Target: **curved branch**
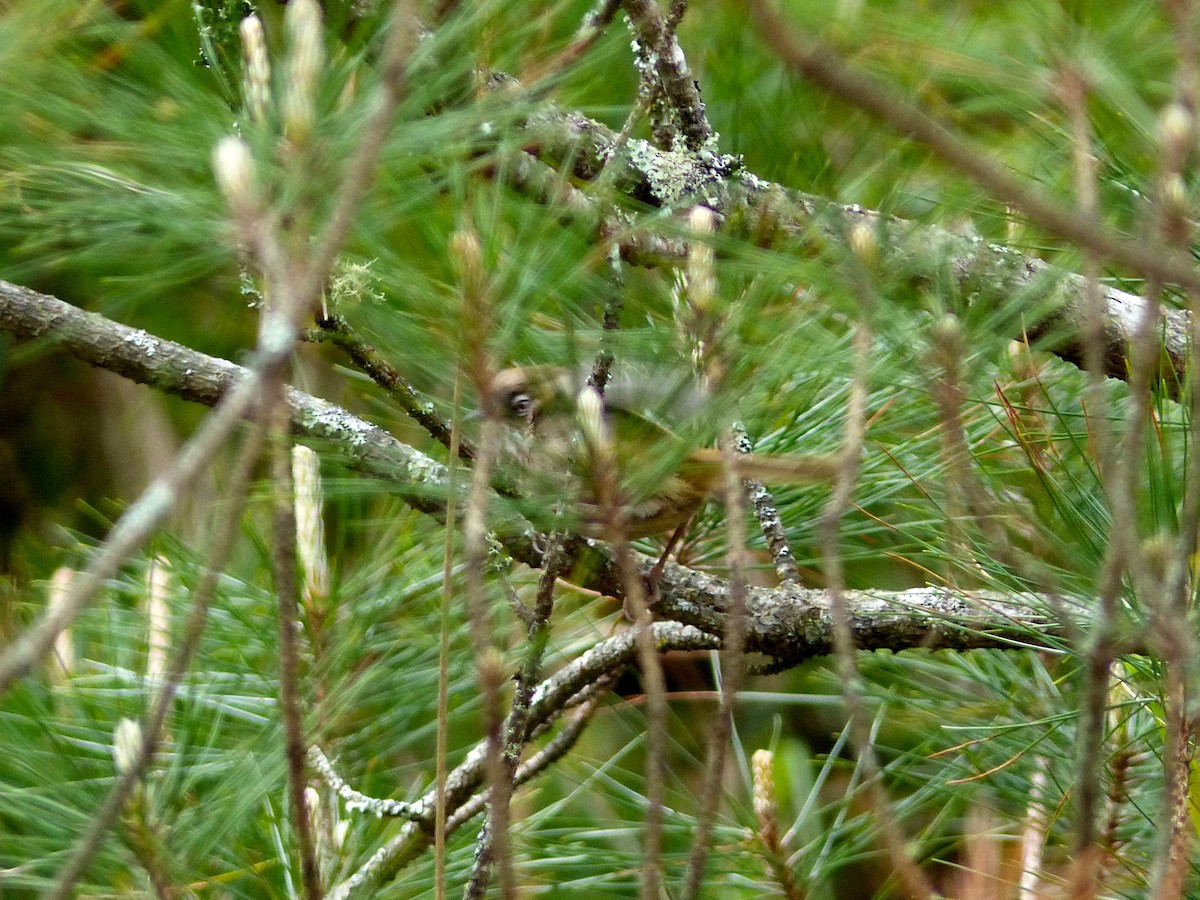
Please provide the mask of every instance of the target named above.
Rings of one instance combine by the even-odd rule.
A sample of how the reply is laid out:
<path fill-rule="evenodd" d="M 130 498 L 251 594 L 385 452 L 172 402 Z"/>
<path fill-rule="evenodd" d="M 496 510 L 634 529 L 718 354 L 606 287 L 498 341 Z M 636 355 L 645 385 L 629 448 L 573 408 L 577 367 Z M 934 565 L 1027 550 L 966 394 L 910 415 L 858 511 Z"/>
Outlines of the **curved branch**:
<path fill-rule="evenodd" d="M 637 630 L 631 629 L 598 643 L 538 686 L 530 706 L 525 726 L 526 737 L 531 737 L 609 673 L 617 671 L 635 659 Z M 433 818 L 436 799 L 434 789 L 415 802 L 407 805 L 403 813 L 409 820 L 389 842 L 374 854 L 355 873 L 329 891 L 330 900 L 342 900 L 357 896 L 371 896 L 378 885 L 390 879 L 410 860 L 431 843 Z M 447 779 L 447 808 L 454 812 L 448 823 L 451 831 L 482 811 L 486 796 L 472 795 L 485 779 L 486 747 L 481 741 Z M 652 626 L 653 639 L 660 650 L 698 650 L 715 648 L 716 639 L 697 630 L 671 622 L 660 622 Z M 551 743 L 525 762 L 516 772 L 515 783 L 522 784 L 555 759 L 564 735 L 573 741 L 570 723 Z"/>

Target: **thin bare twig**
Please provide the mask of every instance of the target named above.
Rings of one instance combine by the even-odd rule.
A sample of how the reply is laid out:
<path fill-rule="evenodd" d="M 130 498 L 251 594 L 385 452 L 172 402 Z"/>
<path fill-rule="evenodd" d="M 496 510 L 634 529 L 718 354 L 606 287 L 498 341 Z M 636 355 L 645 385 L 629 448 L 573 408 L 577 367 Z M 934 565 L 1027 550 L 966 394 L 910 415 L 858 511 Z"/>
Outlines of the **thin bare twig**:
<path fill-rule="evenodd" d="M 1197 648 L 1191 615 L 1193 559 L 1200 534 L 1200 376 L 1196 323 L 1200 313 L 1200 292 L 1188 288 L 1186 298 L 1193 325 L 1188 378 L 1189 437 L 1185 462 L 1185 488 L 1180 510 L 1177 539 L 1170 542 L 1161 582 L 1150 586 L 1158 595 L 1147 598 L 1153 633 L 1165 666 L 1165 714 L 1163 822 L 1169 824 L 1153 867 L 1153 896 L 1158 900 L 1172 900 L 1183 897 L 1195 839 L 1191 778 L 1194 767 L 1195 739 L 1200 722 L 1194 711 L 1194 693 L 1198 684 Z M 1194 209 L 1188 201 L 1186 179 L 1194 166 L 1200 84 L 1200 42 L 1196 39 L 1200 20 L 1200 6 L 1193 0 L 1162 0 L 1174 26 L 1178 58 L 1174 100 L 1160 115 L 1161 166 L 1157 201 L 1158 227 L 1164 241 L 1178 252 L 1190 255 L 1194 237 Z M 1142 547 L 1144 553 L 1155 546 L 1153 539 Z"/>
<path fill-rule="evenodd" d="M 344 803 L 368 815 L 379 817 L 402 818 L 418 825 L 428 825 L 430 814 L 429 794 L 414 802 L 372 797 L 355 790 L 343 779 L 321 749 L 315 745 L 309 748 L 308 759 L 318 778 Z M 520 786 L 561 756 L 564 740 L 573 743 L 611 685 L 614 674 L 598 675 L 596 686 L 601 687 L 577 704 L 579 712 L 547 745 L 518 767 L 514 775 L 514 786 Z M 452 832 L 482 810 L 483 803 L 490 801 L 491 794 L 490 790 L 460 798 L 446 821 L 447 833 Z M 471 772 L 481 757 L 471 757 L 451 774 L 457 782 L 472 778 Z M 475 771 L 476 779 L 469 790 L 478 786 L 482 771 Z"/>
<path fill-rule="evenodd" d="M 621 258 L 614 252 L 609 257 L 607 289 L 602 317 L 601 345 L 586 383 L 602 396 L 610 378 L 611 368 L 615 358 L 612 348 L 611 335 L 620 329 L 620 316 L 624 300 L 623 294 L 624 282 Z"/>
<path fill-rule="evenodd" d="M 674 39 L 677 29 L 688 9 L 688 0 L 672 0 L 665 22 L 664 28 L 666 33 L 670 38 Z"/>
<path fill-rule="evenodd" d="M 642 576 L 635 565 L 632 550 L 614 513 L 608 525 L 610 536 L 614 531 L 618 539 L 613 543 L 617 570 L 624 589 L 626 603 L 633 620 L 638 663 L 646 702 L 646 811 L 643 829 L 643 864 L 640 896 L 645 900 L 659 900 L 661 893 L 662 871 L 662 838 L 667 746 L 666 731 L 668 709 L 664 676 L 659 648 L 654 636 L 652 616 L 644 594 Z"/>
<path fill-rule="evenodd" d="M 366 343 L 346 320 L 338 316 L 331 316 L 318 321 L 319 330 L 313 336 L 314 341 L 326 338 L 347 355 L 356 366 L 399 403 L 404 412 L 420 425 L 435 439 L 448 448 L 454 444 L 453 423 L 446 421 L 436 414 L 432 403 L 415 388 L 372 346 Z M 472 443 L 459 434 L 456 455 L 469 463 L 477 453 Z"/>
<path fill-rule="evenodd" d="M 574 554 L 567 548 L 571 545 L 566 534 L 552 536 L 538 588 L 533 614 L 530 618 L 525 656 L 517 676 L 513 699 L 503 729 L 500 772 L 490 779 L 489 812 L 476 853 L 476 864 L 466 896 L 471 896 L 471 886 L 477 883 L 486 888 L 487 865 L 490 859 L 497 857 L 503 860 L 497 847 L 504 847 L 497 838 L 509 831 L 511 801 L 519 761 L 525 742 L 530 709 L 549 635 L 549 621 L 553 608 L 554 589 L 558 578 L 568 570 Z M 501 889 L 516 894 L 515 881 L 510 881 L 510 885 Z"/>
<path fill-rule="evenodd" d="M 306 895 L 313 900 L 320 900 L 322 893 L 319 870 L 316 860 L 315 845 L 305 791 L 305 741 L 299 689 L 299 590 L 296 577 L 296 526 L 289 432 L 289 413 L 280 382 L 270 388 L 268 415 L 271 429 L 272 487 L 274 494 L 272 568 L 278 608 L 280 684 L 280 705 L 283 722 L 285 756 L 287 763 L 288 789 L 301 859 L 302 877 Z"/>
<path fill-rule="evenodd" d="M 525 90 L 528 96 L 534 97 L 546 92 L 556 75 L 567 70 L 581 59 L 596 43 L 611 23 L 620 5 L 620 0 L 599 0 L 595 8 L 585 16 L 584 20 L 569 44 L 551 58 L 539 63 L 521 73 L 523 82 L 530 86 Z"/>
<path fill-rule="evenodd" d="M 745 486 L 749 494 L 752 508 L 767 545 L 777 576 L 782 584 L 801 585 L 801 576 L 773 495 L 763 483 L 747 479 Z M 734 435 L 737 453 L 753 453 L 753 445 L 741 424 L 734 424 Z"/>
<path fill-rule="evenodd" d="M 905 895 L 912 898 L 928 898 L 934 895 L 933 888 L 909 855 L 904 837 L 893 813 L 881 779 L 881 771 L 873 749 L 870 724 L 862 697 L 861 677 L 857 667 L 856 648 L 848 611 L 844 598 L 844 572 L 839 543 L 840 523 L 851 502 L 857 479 L 864 435 L 871 338 L 866 325 L 860 325 L 855 337 L 856 363 L 845 429 L 842 470 L 821 518 L 820 528 L 823 567 L 830 591 L 836 663 L 849 718 L 848 726 L 870 802 L 891 861 Z"/>
<path fill-rule="evenodd" d="M 1138 548 L 1136 508 L 1139 484 L 1134 475 L 1143 456 L 1145 437 L 1150 419 L 1152 373 L 1157 359 L 1155 323 L 1158 317 L 1158 289 L 1153 289 L 1135 335 L 1130 374 L 1131 411 L 1115 458 L 1121 460 L 1102 479 L 1112 520 L 1107 547 L 1100 574 L 1100 597 L 1085 658 L 1086 662 L 1079 728 L 1079 756 L 1076 801 L 1079 819 L 1076 826 L 1072 897 L 1079 900 L 1096 896 L 1100 886 L 1098 878 L 1103 857 L 1098 843 L 1100 802 L 1103 795 L 1100 782 L 1104 744 L 1104 728 L 1111 668 L 1118 651 L 1118 616 L 1127 573 L 1137 589 L 1147 589 L 1146 563 Z"/>
<path fill-rule="evenodd" d="M 1084 707 L 1080 729 L 1080 746 L 1076 790 L 1080 821 L 1076 836 L 1076 856 L 1073 873 L 1073 895 L 1078 898 L 1094 896 L 1103 862 L 1095 828 L 1101 793 L 1103 739 L 1102 733 L 1112 658 L 1111 633 L 1123 565 L 1115 542 L 1105 558 L 1103 596 L 1085 674 Z M 1085 296 L 1084 361 L 1089 376 L 1087 397 L 1090 430 L 1094 439 L 1097 468 L 1106 485 L 1113 476 L 1112 438 L 1103 368 L 1104 339 L 1097 257 L 1089 253 L 1084 260 Z M 1070 69 L 1063 71 L 1059 90 L 1071 122 L 1077 204 L 1080 217 L 1094 223 L 1099 222 L 1095 167 L 1089 114 L 1086 103 L 1087 86 L 1082 74 Z"/>
<path fill-rule="evenodd" d="M 434 833 L 435 859 L 435 892 L 437 900 L 445 899 L 447 813 L 446 785 L 448 774 L 449 678 L 452 584 L 455 530 L 447 526 L 445 530 L 443 575 L 439 615 L 439 634 L 438 681 Z M 450 464 L 447 472 L 448 491 L 446 517 L 448 523 L 452 523 L 456 520 L 457 480 L 458 471 L 455 462 L 459 457 L 461 386 L 461 374 L 454 381 L 453 402 L 454 418 L 451 424 L 449 451 Z"/>
<path fill-rule="evenodd" d="M 484 420 L 464 521 L 464 548 L 470 631 L 476 659 L 483 706 L 488 783 L 495 792 L 509 783 L 503 760 L 503 716 L 501 708 L 501 690 L 505 680 L 503 654 L 494 640 L 485 582 L 488 546 L 487 529 L 489 482 L 500 444 L 501 410 L 496 409 L 489 390 L 493 372 L 487 348 L 492 314 L 489 278 L 484 270 L 483 253 L 476 231 L 465 226 L 452 234 L 449 250 L 457 274 L 462 300 L 461 309 L 467 372 L 481 401 Z M 476 900 L 485 894 L 494 862 L 499 866 L 501 895 L 507 900 L 515 897 L 516 887 L 512 864 L 507 813 L 507 795 L 503 795 L 480 833 L 472 872 L 464 896 L 465 900 Z"/>
<path fill-rule="evenodd" d="M 522 664 L 517 676 L 513 699 L 505 726 L 504 757 L 510 780 L 517 767 L 525 739 L 529 710 L 538 681 L 550 633 L 550 619 L 554 605 L 554 592 L 558 579 L 569 571 L 579 550 L 580 541 L 565 533 L 555 533 L 550 539 L 530 620 L 527 624 L 528 642 Z"/>
<path fill-rule="evenodd" d="M 1186 639 L 1170 643 L 1163 641 L 1166 657 L 1165 688 L 1163 697 L 1165 737 L 1163 751 L 1164 793 L 1162 803 L 1164 819 L 1158 823 L 1164 834 L 1153 870 L 1153 897 L 1157 900 L 1179 900 L 1184 897 L 1192 860 L 1190 850 L 1195 838 L 1195 827 L 1192 817 L 1193 803 L 1191 792 L 1194 746 L 1193 718 L 1188 712 L 1187 662 L 1179 651 L 1186 648 Z"/>
<path fill-rule="evenodd" d="M 520 787 L 564 756 L 574 745 L 591 719 L 608 690 L 616 680 L 616 675 L 612 673 L 599 677 L 595 684 L 596 690 L 579 704 L 576 713 L 566 725 L 543 747 L 518 766 L 513 777 L 513 788 Z M 484 804 L 491 800 L 488 793 L 476 794 L 457 809 L 450 825 L 456 827 L 464 823 L 482 811 Z"/>
<path fill-rule="evenodd" d="M 804 40 L 795 28 L 788 27 L 764 0 L 754 0 L 748 5 L 762 37 L 786 65 L 832 93 L 888 123 L 899 132 L 923 143 L 948 163 L 983 186 L 994 197 L 1020 210 L 1037 225 L 1103 258 L 1117 262 L 1150 279 L 1194 289 L 1200 288 L 1200 274 L 1187 256 L 1140 241 L 1131 241 L 1097 221 L 1083 221 L 1073 209 L 1048 199 L 1044 192 L 1036 192 L 990 159 L 986 151 L 970 146 L 948 127 L 883 86 L 848 68 L 831 48 Z"/>
<path fill-rule="evenodd" d="M 720 702 L 709 738 L 705 778 L 701 803 L 683 887 L 683 896 L 690 899 L 700 896 L 711 837 L 724 788 L 724 774 L 730 742 L 734 733 L 734 708 L 745 674 L 746 594 L 746 573 L 751 564 L 746 549 L 745 488 L 736 471 L 738 448 L 733 434 L 726 434 L 720 442 L 723 477 L 722 488 L 728 536 L 727 562 L 729 570 L 730 602 L 720 656 Z M 688 220 L 695 234 L 689 244 L 688 266 L 678 279 L 679 290 L 676 299 L 676 320 L 682 331 L 683 342 L 692 347 L 693 362 L 702 380 L 713 390 L 718 390 L 730 363 L 730 336 L 727 329 L 727 313 L 718 300 L 720 293 L 713 251 L 709 243 L 714 229 L 714 215 L 707 207 L 695 206 Z"/>
<path fill-rule="evenodd" d="M 659 900 L 662 880 L 662 831 L 666 757 L 666 720 L 668 713 L 663 670 L 653 631 L 653 622 L 641 575 L 637 568 L 627 535 L 627 511 L 622 494 L 621 475 L 617 468 L 614 441 L 621 438 L 614 435 L 603 415 L 603 399 L 593 386 L 580 391 L 576 403 L 582 443 L 585 447 L 588 489 L 595 495 L 603 536 L 612 545 L 617 578 L 623 590 L 626 614 L 634 623 L 633 631 L 646 701 L 646 813 L 643 831 L 643 858 L 641 896 L 646 900 Z"/>
<path fill-rule="evenodd" d="M 472 640 L 476 656 L 483 705 L 488 783 L 493 787 L 504 782 L 501 700 L 500 691 L 505 679 L 501 652 L 493 645 L 484 576 L 487 557 L 486 507 L 489 493 L 487 481 L 499 439 L 500 422 L 489 415 L 484 421 L 480 443 L 481 451 L 473 467 L 471 489 L 465 518 L 464 537 L 467 589 Z M 486 890 L 493 862 L 499 862 L 502 896 L 509 900 L 515 895 L 507 819 L 502 823 L 486 822 L 478 842 L 474 867 L 464 898 L 481 898 Z"/>
<path fill-rule="evenodd" d="M 737 475 L 733 442 L 725 439 L 722 443 L 724 470 L 723 497 L 729 541 L 728 560 L 731 600 L 720 656 L 720 701 L 708 742 L 708 755 L 700 812 L 689 858 L 682 897 L 692 899 L 700 897 L 703 889 L 704 870 L 716 817 L 724 790 L 724 774 L 729 748 L 734 732 L 734 708 L 745 677 L 746 593 L 746 573 L 751 565 L 746 548 L 745 503 L 745 487 Z"/>

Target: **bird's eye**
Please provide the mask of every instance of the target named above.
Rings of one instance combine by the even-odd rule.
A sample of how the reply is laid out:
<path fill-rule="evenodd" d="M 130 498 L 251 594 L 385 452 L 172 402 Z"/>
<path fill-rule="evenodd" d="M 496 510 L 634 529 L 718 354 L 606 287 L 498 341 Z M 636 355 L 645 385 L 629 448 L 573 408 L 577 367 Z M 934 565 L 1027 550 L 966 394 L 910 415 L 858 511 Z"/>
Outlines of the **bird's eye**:
<path fill-rule="evenodd" d="M 510 407 L 514 414 L 523 418 L 528 418 L 533 408 L 533 400 L 529 395 L 521 393 L 513 396 L 510 401 Z"/>

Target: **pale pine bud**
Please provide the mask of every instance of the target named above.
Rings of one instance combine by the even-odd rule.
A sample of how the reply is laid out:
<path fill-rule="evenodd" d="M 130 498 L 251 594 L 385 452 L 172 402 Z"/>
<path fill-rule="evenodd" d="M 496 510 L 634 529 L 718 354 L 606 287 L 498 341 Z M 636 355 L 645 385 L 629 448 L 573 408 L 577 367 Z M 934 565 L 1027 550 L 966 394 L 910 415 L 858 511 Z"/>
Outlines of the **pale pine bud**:
<path fill-rule="evenodd" d="M 252 14 L 241 21 L 240 30 L 244 59 L 244 102 L 251 121 L 260 124 L 265 121 L 270 100 L 270 65 L 261 20 Z"/>
<path fill-rule="evenodd" d="M 1164 176 L 1161 186 L 1161 199 L 1168 212 L 1174 215 L 1184 215 L 1188 207 L 1187 189 L 1183 178 L 1179 172 L 1169 172 Z"/>
<path fill-rule="evenodd" d="M 479 672 L 481 680 L 486 684 L 497 686 L 502 685 L 505 680 L 505 662 L 503 653 L 497 647 L 491 646 L 486 648 L 479 658 Z"/>
<path fill-rule="evenodd" d="M 717 292 L 717 285 L 712 246 L 705 240 L 714 232 L 714 215 L 708 207 L 698 205 L 693 207 L 689 215 L 689 224 L 695 235 L 688 244 L 687 261 L 687 294 L 691 304 L 697 311 L 706 312 L 711 309 Z"/>
<path fill-rule="evenodd" d="M 873 227 L 866 222 L 860 221 L 853 226 L 849 234 L 849 244 L 852 251 L 859 260 L 865 265 L 873 265 L 878 257 L 878 239 Z"/>
<path fill-rule="evenodd" d="M 759 825 L 759 837 L 767 854 L 765 858 L 768 871 L 773 879 L 778 882 L 779 894 L 786 897 L 799 897 L 804 895 L 798 888 L 786 861 L 787 852 L 780 835 L 773 768 L 774 758 L 772 751 L 760 749 L 753 754 L 751 764 L 753 791 L 753 805 Z"/>
<path fill-rule="evenodd" d="M 313 786 L 307 786 L 304 791 L 305 806 L 309 821 L 311 833 L 318 835 L 322 833 L 321 798 L 319 793 Z"/>
<path fill-rule="evenodd" d="M 1006 242 L 1011 245 L 1018 245 L 1021 241 L 1021 225 L 1018 219 L 1017 210 L 1009 204 L 1006 208 Z"/>
<path fill-rule="evenodd" d="M 698 205 L 691 208 L 688 218 L 690 228 L 698 234 L 706 236 L 713 233 L 715 225 L 715 218 L 711 209 L 702 205 Z"/>
<path fill-rule="evenodd" d="M 289 51 L 286 81 L 283 100 L 283 117 L 287 135 L 297 142 L 305 141 L 311 132 L 315 116 L 315 86 L 323 64 L 324 54 L 321 13 L 317 0 L 291 0 L 287 6 L 284 19 Z"/>
<path fill-rule="evenodd" d="M 167 669 L 167 656 L 170 646 L 170 616 L 167 598 L 170 587 L 170 574 L 165 560 L 160 557 L 154 560 L 147 573 L 147 618 L 148 632 L 146 673 L 149 680 L 154 681 L 162 678 Z"/>
<path fill-rule="evenodd" d="M 334 826 L 332 834 L 332 843 L 334 851 L 339 851 L 344 847 L 348 833 L 350 824 L 349 820 L 338 820 Z"/>
<path fill-rule="evenodd" d="M 576 415 L 580 430 L 588 446 L 594 454 L 608 456 L 611 450 L 611 437 L 604 419 L 602 402 L 601 398 L 594 388 L 587 386 L 580 391 L 576 399 Z"/>
<path fill-rule="evenodd" d="M 329 596 L 329 570 L 323 531 L 322 504 L 323 500 L 318 456 L 308 447 L 297 445 L 292 449 L 292 467 L 297 535 L 297 549 L 303 577 L 303 591 L 306 603 L 320 602 Z"/>
<path fill-rule="evenodd" d="M 774 758 L 772 751 L 761 749 L 754 752 L 752 760 L 753 806 L 763 834 L 773 834 L 776 830 L 777 819 L 775 785 L 773 771 Z"/>
<path fill-rule="evenodd" d="M 940 362 L 948 368 L 956 368 L 965 359 L 965 351 L 963 331 L 961 323 L 958 317 L 951 313 L 947 313 L 934 323 L 931 329 L 931 342 Z"/>
<path fill-rule="evenodd" d="M 65 680 L 74 672 L 76 661 L 72 631 L 68 628 L 64 628 L 55 639 L 50 668 L 52 678 L 57 681 Z M 62 567 L 56 569 L 51 578 L 48 595 L 48 611 L 52 612 L 64 602 L 75 574 L 70 568 Z"/>
<path fill-rule="evenodd" d="M 249 146 L 240 138 L 231 136 L 220 139 L 214 151 L 214 169 L 217 185 L 231 210 L 236 216 L 240 217 L 251 212 L 256 205 L 256 192 L 254 184 L 254 164 Z"/>
<path fill-rule="evenodd" d="M 478 299 L 482 296 L 484 277 L 483 252 L 479 237 L 472 228 L 457 229 L 451 236 L 448 245 L 449 256 L 465 296 L 470 300 Z"/>
<path fill-rule="evenodd" d="M 114 732 L 114 740 L 112 752 L 116 771 L 122 775 L 131 771 L 136 765 L 142 750 L 143 736 L 140 724 L 135 720 L 128 718 L 121 718 Z"/>
<path fill-rule="evenodd" d="M 1182 104 L 1175 101 L 1165 107 L 1159 117 L 1159 138 L 1170 169 L 1177 169 L 1184 159 L 1192 144 L 1195 125 L 1193 114 Z"/>

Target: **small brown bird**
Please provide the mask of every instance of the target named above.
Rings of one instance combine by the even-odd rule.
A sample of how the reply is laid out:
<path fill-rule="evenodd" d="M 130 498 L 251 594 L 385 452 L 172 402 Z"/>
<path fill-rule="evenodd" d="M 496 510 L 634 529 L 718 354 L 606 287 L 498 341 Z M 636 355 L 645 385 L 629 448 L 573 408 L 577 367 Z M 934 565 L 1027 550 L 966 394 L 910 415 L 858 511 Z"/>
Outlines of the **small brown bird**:
<path fill-rule="evenodd" d="M 671 384 L 669 379 L 613 379 L 602 397 L 567 369 L 548 365 L 504 369 L 493 378 L 487 402 L 519 435 L 518 457 L 526 469 L 548 483 L 551 491 L 574 495 L 583 522 L 592 535 L 611 538 L 611 517 L 606 517 L 599 498 L 616 497 L 622 509 L 621 530 L 627 539 L 675 533 L 667 544 L 668 553 L 695 512 L 721 487 L 724 463 L 721 450 L 695 445 L 708 436 L 698 432 L 705 427 L 706 395 L 693 381 Z M 738 455 L 733 462 L 740 478 L 780 483 L 829 479 L 835 466 L 828 457 Z M 683 420 L 683 434 L 671 429 L 658 415 L 670 411 Z M 615 491 L 606 491 L 603 478 L 616 479 Z"/>

